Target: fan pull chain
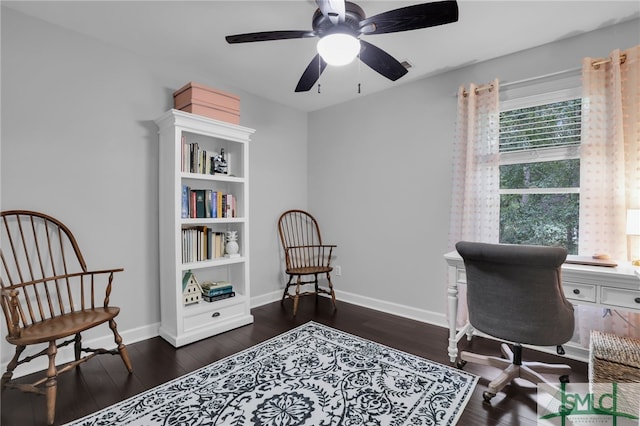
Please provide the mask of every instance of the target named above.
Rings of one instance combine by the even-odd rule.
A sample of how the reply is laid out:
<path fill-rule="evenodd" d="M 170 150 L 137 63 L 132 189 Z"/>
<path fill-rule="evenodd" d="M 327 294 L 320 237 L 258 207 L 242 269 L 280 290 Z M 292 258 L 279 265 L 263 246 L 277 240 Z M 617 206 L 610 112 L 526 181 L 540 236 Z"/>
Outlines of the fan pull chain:
<path fill-rule="evenodd" d="M 357 58 L 358 62 L 357 66 L 358 72 L 358 79 L 360 82 L 361 72 L 361 67 L 360 52 L 358 52 Z M 361 84 L 359 81 L 357 89 L 357 93 L 360 94 L 361 92 Z"/>
<path fill-rule="evenodd" d="M 319 81 L 321 75 L 322 69 L 321 67 L 322 59 L 319 55 L 318 57 L 318 80 Z M 322 93 L 321 92 L 321 84 L 318 82 L 317 91 L 318 94 Z"/>

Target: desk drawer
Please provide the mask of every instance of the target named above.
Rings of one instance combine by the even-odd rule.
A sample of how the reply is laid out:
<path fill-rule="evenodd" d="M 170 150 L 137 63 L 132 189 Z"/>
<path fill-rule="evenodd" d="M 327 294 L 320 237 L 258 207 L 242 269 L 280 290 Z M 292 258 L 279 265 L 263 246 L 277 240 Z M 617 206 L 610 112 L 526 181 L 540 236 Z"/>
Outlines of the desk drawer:
<path fill-rule="evenodd" d="M 580 284 L 568 282 L 563 282 L 562 285 L 565 296 L 568 299 L 581 302 L 596 302 L 596 288 L 594 285 Z"/>
<path fill-rule="evenodd" d="M 640 310 L 640 291 L 620 289 L 615 289 L 604 287 L 601 290 L 601 303 L 607 305 L 611 305 L 630 308 L 637 310 Z"/>
<path fill-rule="evenodd" d="M 233 317 L 244 313 L 244 307 L 242 302 L 234 305 L 228 306 L 218 309 L 213 308 L 209 311 L 191 316 L 186 316 L 184 319 L 184 328 L 185 332 L 198 328 L 216 324 L 218 322 L 225 321 Z M 215 304 L 217 302 L 211 302 L 211 304 Z M 203 303 L 210 303 L 208 302 L 200 302 Z"/>

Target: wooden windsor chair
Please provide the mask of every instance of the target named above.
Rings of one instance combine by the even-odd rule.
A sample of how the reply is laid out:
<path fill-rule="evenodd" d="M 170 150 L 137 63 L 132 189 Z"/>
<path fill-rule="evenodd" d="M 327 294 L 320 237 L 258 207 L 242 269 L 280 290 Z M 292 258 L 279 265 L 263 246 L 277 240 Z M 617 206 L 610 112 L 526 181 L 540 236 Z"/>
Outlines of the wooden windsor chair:
<path fill-rule="evenodd" d="M 2 263 L 0 279 L 2 308 L 8 332 L 6 339 L 9 343 L 16 346 L 15 353 L 1 379 L 2 390 L 12 388 L 46 395 L 46 416 L 48 425 L 54 424 L 57 389 L 57 376 L 74 368 L 98 354 L 119 354 L 130 374 L 133 368 L 114 319 L 119 314 L 120 308 L 109 305 L 114 274 L 124 269 L 112 269 L 89 271 L 75 238 L 69 229 L 58 220 L 45 214 L 26 210 L 15 210 L 1 212 L 0 237 L 1 246 L 0 254 Z M 113 334 L 117 348 L 112 350 L 87 348 L 82 346 L 81 332 L 107 322 Z M 48 356 L 48 367 L 44 377 L 31 384 L 19 384 L 11 380 L 17 366 L 44 355 Z M 73 343 L 75 360 L 59 368 L 55 365 L 58 349 Z M 33 351 L 41 350 L 33 355 L 21 356 L 29 345 L 41 345 Z"/>
<path fill-rule="evenodd" d="M 328 294 L 331 298 L 334 309 L 337 309 L 335 295 L 330 274 L 333 269 L 330 264 L 335 245 L 323 244 L 318 222 L 311 214 L 302 210 L 293 210 L 285 211 L 280 217 L 278 223 L 279 233 L 285 256 L 285 271 L 288 276 L 288 281 L 285 287 L 281 303 L 288 298 L 293 298 L 293 317 L 297 313 L 299 297 L 309 295 L 316 295 L 316 301 L 319 294 Z M 329 289 L 319 287 L 318 275 L 325 275 Z M 301 287 L 308 284 L 314 284 L 314 290 L 301 292 Z M 295 285 L 295 293 L 291 294 L 288 289 Z"/>

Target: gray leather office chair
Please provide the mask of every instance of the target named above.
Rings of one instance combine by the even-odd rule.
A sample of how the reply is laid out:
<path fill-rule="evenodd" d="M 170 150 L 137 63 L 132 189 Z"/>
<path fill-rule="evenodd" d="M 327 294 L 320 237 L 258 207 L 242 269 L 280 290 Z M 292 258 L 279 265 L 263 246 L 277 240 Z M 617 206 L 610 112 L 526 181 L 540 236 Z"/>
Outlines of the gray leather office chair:
<path fill-rule="evenodd" d="M 469 322 L 476 330 L 498 339 L 513 343 L 513 351 L 505 342 L 500 347 L 505 358 L 480 355 L 464 351 L 460 353 L 459 367 L 463 367 L 466 361 L 505 369 L 502 373 L 490 383 L 483 396 L 487 402 L 516 377 L 535 383 L 548 382 L 541 374 L 557 374 L 562 382 L 568 382 L 571 367 L 563 364 L 548 364 L 522 361 L 522 344 L 541 346 L 556 346 L 561 354 L 561 345 L 570 340 L 574 331 L 574 316 L 573 307 L 564 296 L 561 284 L 561 267 L 567 256 L 565 248 L 553 247 L 479 243 L 462 241 L 456 244 L 457 251 L 463 258 L 466 270 Z"/>

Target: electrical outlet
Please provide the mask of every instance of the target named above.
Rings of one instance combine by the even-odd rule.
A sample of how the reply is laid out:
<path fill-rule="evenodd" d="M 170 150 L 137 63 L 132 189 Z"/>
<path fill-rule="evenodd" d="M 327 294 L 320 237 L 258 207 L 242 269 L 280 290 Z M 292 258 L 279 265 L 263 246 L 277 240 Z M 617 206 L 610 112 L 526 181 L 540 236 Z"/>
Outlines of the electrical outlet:
<path fill-rule="evenodd" d="M 341 276 L 342 274 L 341 266 L 337 265 L 335 266 L 334 267 L 335 275 L 337 276 Z"/>

